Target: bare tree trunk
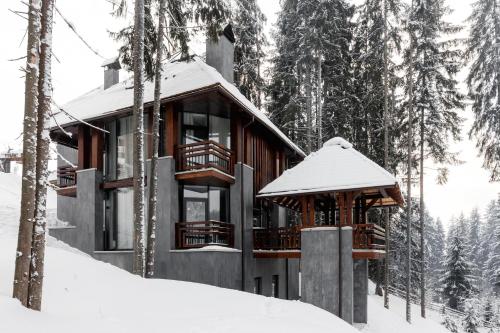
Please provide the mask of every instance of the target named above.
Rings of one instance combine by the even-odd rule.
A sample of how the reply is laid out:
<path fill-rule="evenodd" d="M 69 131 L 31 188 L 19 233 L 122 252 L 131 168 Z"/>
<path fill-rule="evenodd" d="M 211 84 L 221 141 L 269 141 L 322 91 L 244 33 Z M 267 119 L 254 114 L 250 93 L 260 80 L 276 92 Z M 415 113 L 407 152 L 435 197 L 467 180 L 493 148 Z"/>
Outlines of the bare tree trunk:
<path fill-rule="evenodd" d="M 134 200 L 133 204 L 134 216 L 134 250 L 133 273 L 144 277 L 144 261 L 145 257 L 144 236 L 145 219 L 144 214 L 144 196 L 145 192 L 144 181 L 144 131 L 143 114 L 144 108 L 143 104 L 144 86 L 143 60 L 144 56 L 144 0 L 135 0 L 135 15 L 133 53 L 134 91 L 134 101 L 133 112 L 135 121 L 133 159 L 133 182 Z"/>
<path fill-rule="evenodd" d="M 412 159 L 413 135 L 412 131 L 413 115 L 413 38 L 410 31 L 410 48 L 409 52 L 410 56 L 409 67 L 409 82 L 408 116 L 408 136 L 407 169 L 407 270 L 406 293 L 406 318 L 407 322 L 411 323 L 411 195 Z M 410 11 L 410 16 L 413 9 L 413 0 Z"/>
<path fill-rule="evenodd" d="M 312 152 L 312 84 L 311 65 L 308 61 L 306 67 L 306 102 L 307 124 L 306 134 L 307 138 L 307 152 L 308 154 Z"/>
<path fill-rule="evenodd" d="M 321 56 L 322 58 L 321 52 L 318 51 L 317 58 L 317 69 L 318 73 L 317 86 L 317 122 L 318 144 L 318 148 L 322 148 L 321 147 L 323 143 L 322 119 L 322 65 Z"/>
<path fill-rule="evenodd" d="M 45 239 L 47 218 L 46 213 L 47 185 L 49 175 L 48 164 L 50 149 L 50 136 L 49 138 L 51 99 L 52 94 L 51 71 L 52 33 L 52 24 L 54 5 L 54 0 L 43 0 L 41 15 L 41 36 L 40 59 L 40 71 L 38 89 L 38 114 L 36 156 L 36 194 L 35 221 L 33 231 L 30 273 L 28 307 L 37 311 L 41 310 L 44 269 Z"/>
<path fill-rule="evenodd" d="M 152 150 L 153 148 L 151 163 L 149 190 L 148 221 L 147 235 L 146 268 L 146 277 L 150 278 L 154 276 L 155 237 L 157 217 L 157 196 L 158 188 L 157 184 L 158 174 L 157 170 L 158 164 L 159 134 L 160 112 L 161 103 L 160 99 L 161 91 L 161 86 L 163 47 L 163 33 L 165 29 L 165 12 L 166 0 L 160 0 L 159 15 L 159 21 L 157 39 L 155 78 L 154 105 L 153 109 Z"/>
<path fill-rule="evenodd" d="M 424 245 L 425 237 L 424 233 L 425 229 L 424 222 L 424 139 L 425 135 L 424 131 L 425 127 L 424 120 L 424 107 L 421 111 L 420 124 L 420 183 L 420 208 L 419 206 L 420 214 L 420 227 L 421 231 L 420 236 L 421 270 L 421 284 L 420 288 L 421 294 L 421 316 L 425 319 L 425 304 L 426 306 L 425 297 L 425 250 Z"/>
<path fill-rule="evenodd" d="M 389 128 L 388 124 L 389 120 L 388 113 L 388 39 L 387 15 L 388 11 L 387 4 L 387 0 L 384 0 L 384 6 L 383 10 L 384 16 L 384 166 L 387 170 L 389 166 Z M 384 210 L 386 255 L 384 262 L 384 307 L 389 309 L 389 301 L 390 261 L 390 227 L 389 208 L 385 207 Z"/>
<path fill-rule="evenodd" d="M 38 90 L 39 62 L 40 24 L 40 16 L 41 0 L 29 0 L 29 6 L 27 52 L 26 76 L 25 85 L 25 103 L 23 137 L 23 153 L 22 192 L 20 218 L 14 277 L 13 293 L 13 297 L 19 299 L 24 306 L 28 306 L 28 293 L 32 238 L 35 207 L 36 177 L 36 153 Z"/>

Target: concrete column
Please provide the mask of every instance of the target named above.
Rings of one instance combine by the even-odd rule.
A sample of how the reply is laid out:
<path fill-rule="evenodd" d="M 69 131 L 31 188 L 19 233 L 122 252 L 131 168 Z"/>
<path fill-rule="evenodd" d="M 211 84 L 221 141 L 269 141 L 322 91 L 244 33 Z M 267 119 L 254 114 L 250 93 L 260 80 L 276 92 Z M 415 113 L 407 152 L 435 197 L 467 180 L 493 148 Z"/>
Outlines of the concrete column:
<path fill-rule="evenodd" d="M 175 223 L 178 222 L 179 216 L 178 184 L 175 178 L 175 160 L 171 157 L 160 157 L 158 160 L 158 194 L 156 238 L 155 261 L 155 277 L 168 278 L 168 269 L 173 269 L 170 264 L 170 250 L 174 248 L 175 244 Z"/>
<path fill-rule="evenodd" d="M 355 323 L 367 323 L 368 299 L 367 300 L 368 292 L 368 259 L 359 259 L 354 261 L 354 302 L 353 309 L 354 315 L 353 319 Z"/>
<path fill-rule="evenodd" d="M 302 301 L 312 304 L 328 311 L 336 315 L 340 315 L 339 300 L 339 278 L 341 277 L 339 273 L 339 229 L 335 227 L 328 227 L 324 228 L 315 228 L 303 229 L 301 235 L 301 297 Z M 352 284 L 351 286 L 351 301 L 352 299 Z M 351 266 L 351 275 L 352 273 L 352 264 Z"/>
<path fill-rule="evenodd" d="M 352 227 L 347 226 L 340 229 L 340 317 L 351 325 L 353 322 L 353 270 L 352 247 Z"/>

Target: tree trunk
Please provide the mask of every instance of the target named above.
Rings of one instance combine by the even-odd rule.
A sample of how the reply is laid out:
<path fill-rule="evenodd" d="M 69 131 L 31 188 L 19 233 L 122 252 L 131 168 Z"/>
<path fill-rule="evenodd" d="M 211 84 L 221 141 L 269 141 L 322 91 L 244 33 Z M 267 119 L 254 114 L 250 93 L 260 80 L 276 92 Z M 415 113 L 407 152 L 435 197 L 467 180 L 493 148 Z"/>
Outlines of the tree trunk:
<path fill-rule="evenodd" d="M 311 64 L 307 61 L 306 68 L 306 103 L 307 123 L 306 136 L 307 136 L 306 140 L 307 144 L 307 152 L 309 155 L 312 151 L 312 85 Z"/>
<path fill-rule="evenodd" d="M 28 306 L 28 293 L 32 238 L 35 207 L 36 177 L 36 153 L 38 89 L 39 63 L 40 23 L 40 16 L 41 0 L 29 0 L 29 6 L 27 52 L 26 76 L 25 85 L 25 102 L 23 136 L 23 153 L 22 160 L 23 164 L 22 179 L 22 189 L 20 219 L 16 257 L 13 290 L 13 297 L 19 299 L 22 305 Z"/>
<path fill-rule="evenodd" d="M 36 156 L 36 194 L 35 221 L 33 231 L 29 288 L 29 296 L 28 307 L 38 311 L 41 309 L 44 268 L 45 240 L 47 219 L 46 214 L 47 185 L 49 176 L 48 163 L 50 152 L 50 135 L 49 137 L 51 100 L 52 93 L 51 72 L 52 36 L 52 29 L 54 4 L 54 0 L 44 0 L 42 4 L 41 21 L 40 71 L 38 89 L 38 114 Z"/>
<path fill-rule="evenodd" d="M 408 90 L 409 94 L 408 103 L 408 140 L 407 163 L 407 237 L 407 270 L 406 293 L 406 318 L 407 322 L 411 323 L 411 194 L 412 160 L 412 147 L 413 135 L 412 131 L 413 117 L 413 38 L 410 31 L 410 48 L 409 75 Z M 410 12 L 410 16 L 413 10 L 413 0 Z"/>
<path fill-rule="evenodd" d="M 160 0 L 159 15 L 159 21 L 157 39 L 155 78 L 154 105 L 153 109 L 152 148 L 152 153 L 150 174 L 149 193 L 147 240 L 146 263 L 146 277 L 150 278 L 154 276 L 155 237 L 157 217 L 157 182 L 158 176 L 157 172 L 158 160 L 159 138 L 160 109 L 161 105 L 160 97 L 161 91 L 163 44 L 163 34 L 165 27 L 165 10 L 166 0 Z"/>
<path fill-rule="evenodd" d="M 318 149 L 322 147 L 323 142 L 322 119 L 322 69 L 321 52 L 318 51 L 317 58 L 317 69 L 318 73 L 317 84 L 317 123 L 317 131 L 318 135 L 317 142 Z"/>
<path fill-rule="evenodd" d="M 384 8 L 383 6 L 384 19 L 384 94 L 384 165 L 385 169 L 387 170 L 389 166 L 389 147 L 388 104 L 388 46 L 387 15 L 388 11 L 387 4 L 387 0 L 384 0 Z M 384 208 L 385 232 L 386 255 L 384 262 L 384 307 L 389 309 L 389 285 L 390 271 L 389 273 L 390 265 L 390 229 L 389 208 Z"/>
<path fill-rule="evenodd" d="M 144 220 L 144 194 L 145 190 L 144 185 L 144 129 L 143 116 L 144 75 L 143 70 L 144 48 L 144 0 L 135 0 L 134 38 L 133 53 L 134 91 L 134 101 L 133 112 L 135 121 L 133 159 L 133 183 L 134 199 L 133 203 L 134 219 L 134 250 L 133 273 L 144 277 L 144 259 L 145 255 L 144 238 L 144 229 L 145 225 Z"/>
<path fill-rule="evenodd" d="M 425 238 L 424 231 L 425 231 L 424 222 L 424 142 L 425 134 L 424 132 L 425 126 L 424 122 L 425 118 L 424 112 L 424 108 L 422 108 L 420 118 L 420 178 L 419 182 L 420 188 L 420 205 L 419 209 L 420 227 L 421 230 L 420 235 L 421 271 L 421 284 L 420 288 L 421 294 L 421 316 L 425 318 L 425 254 L 424 242 Z"/>

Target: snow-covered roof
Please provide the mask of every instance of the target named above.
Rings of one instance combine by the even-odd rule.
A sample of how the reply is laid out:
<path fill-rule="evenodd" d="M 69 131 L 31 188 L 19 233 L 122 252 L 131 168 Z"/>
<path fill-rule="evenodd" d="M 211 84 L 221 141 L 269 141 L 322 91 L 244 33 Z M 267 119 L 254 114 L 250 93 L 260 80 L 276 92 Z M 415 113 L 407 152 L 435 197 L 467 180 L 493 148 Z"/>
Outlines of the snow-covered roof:
<path fill-rule="evenodd" d="M 271 120 L 239 91 L 237 87 L 225 80 L 219 72 L 196 56 L 191 62 L 181 61 L 170 62 L 164 65 L 163 78 L 161 93 L 161 99 L 173 98 L 177 96 L 207 88 L 216 86 L 237 102 L 248 112 L 285 142 L 289 147 L 300 155 L 305 156 L 304 152 L 273 124 Z M 132 107 L 133 103 L 133 80 L 129 78 L 114 85 L 105 90 L 101 86 L 77 98 L 61 107 L 74 118 L 60 111 L 55 112 L 55 121 L 53 120 L 52 127 L 76 123 L 77 119 L 88 120 L 96 119 Z M 154 102 L 154 82 L 146 81 L 144 87 L 144 103 Z"/>
<path fill-rule="evenodd" d="M 396 178 L 383 168 L 353 148 L 352 144 L 339 136 L 326 142 L 321 149 L 311 154 L 293 168 L 285 171 L 282 175 L 266 186 L 259 193 L 259 197 L 273 197 L 309 193 L 307 194 L 338 191 L 357 190 L 375 188 L 393 188 L 398 186 Z"/>

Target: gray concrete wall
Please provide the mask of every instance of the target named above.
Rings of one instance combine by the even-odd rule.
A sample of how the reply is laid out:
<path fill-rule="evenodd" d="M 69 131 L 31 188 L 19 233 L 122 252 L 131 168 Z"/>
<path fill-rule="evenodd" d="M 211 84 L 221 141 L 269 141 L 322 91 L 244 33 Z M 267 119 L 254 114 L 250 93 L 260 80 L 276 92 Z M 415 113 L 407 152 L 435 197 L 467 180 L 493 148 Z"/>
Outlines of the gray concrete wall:
<path fill-rule="evenodd" d="M 340 240 L 340 270 L 341 274 L 340 279 L 340 317 L 347 322 L 351 324 L 353 323 L 353 270 L 352 247 L 352 227 L 342 227 L 339 234 Z"/>
<path fill-rule="evenodd" d="M 338 228 L 332 227 L 330 228 L 317 228 L 303 229 L 301 235 L 301 300 L 319 307 L 328 311 L 336 315 L 340 315 L 339 302 L 339 262 L 340 258 L 339 253 L 339 232 Z"/>
<path fill-rule="evenodd" d="M 77 170 L 77 197 L 73 198 L 58 196 L 58 201 L 57 214 L 59 219 L 70 223 L 75 228 L 61 228 L 49 230 L 49 234 L 53 235 L 62 241 L 86 253 L 92 254 L 95 249 L 96 239 L 101 235 L 95 231 L 100 229 L 97 222 L 102 223 L 103 219 L 103 194 L 99 187 L 102 180 L 102 173 L 94 169 Z"/>
<path fill-rule="evenodd" d="M 368 260 L 364 259 L 354 260 L 354 267 L 353 276 L 354 280 L 353 317 L 353 321 L 356 323 L 367 323 L 368 301 Z"/>
<path fill-rule="evenodd" d="M 127 271 L 132 272 L 133 266 L 133 251 L 95 251 L 91 254 L 95 259 L 111 264 Z"/>
<path fill-rule="evenodd" d="M 294 300 L 298 300 L 299 298 L 300 282 L 299 284 L 300 263 L 300 259 L 288 259 L 288 299 Z"/>
<path fill-rule="evenodd" d="M 229 251 L 189 250 L 172 250 L 170 253 L 170 259 L 169 261 L 171 269 L 169 269 L 166 277 L 170 279 L 178 280 L 201 283 L 227 288 L 240 290 L 241 286 L 241 253 L 239 250 Z"/>

